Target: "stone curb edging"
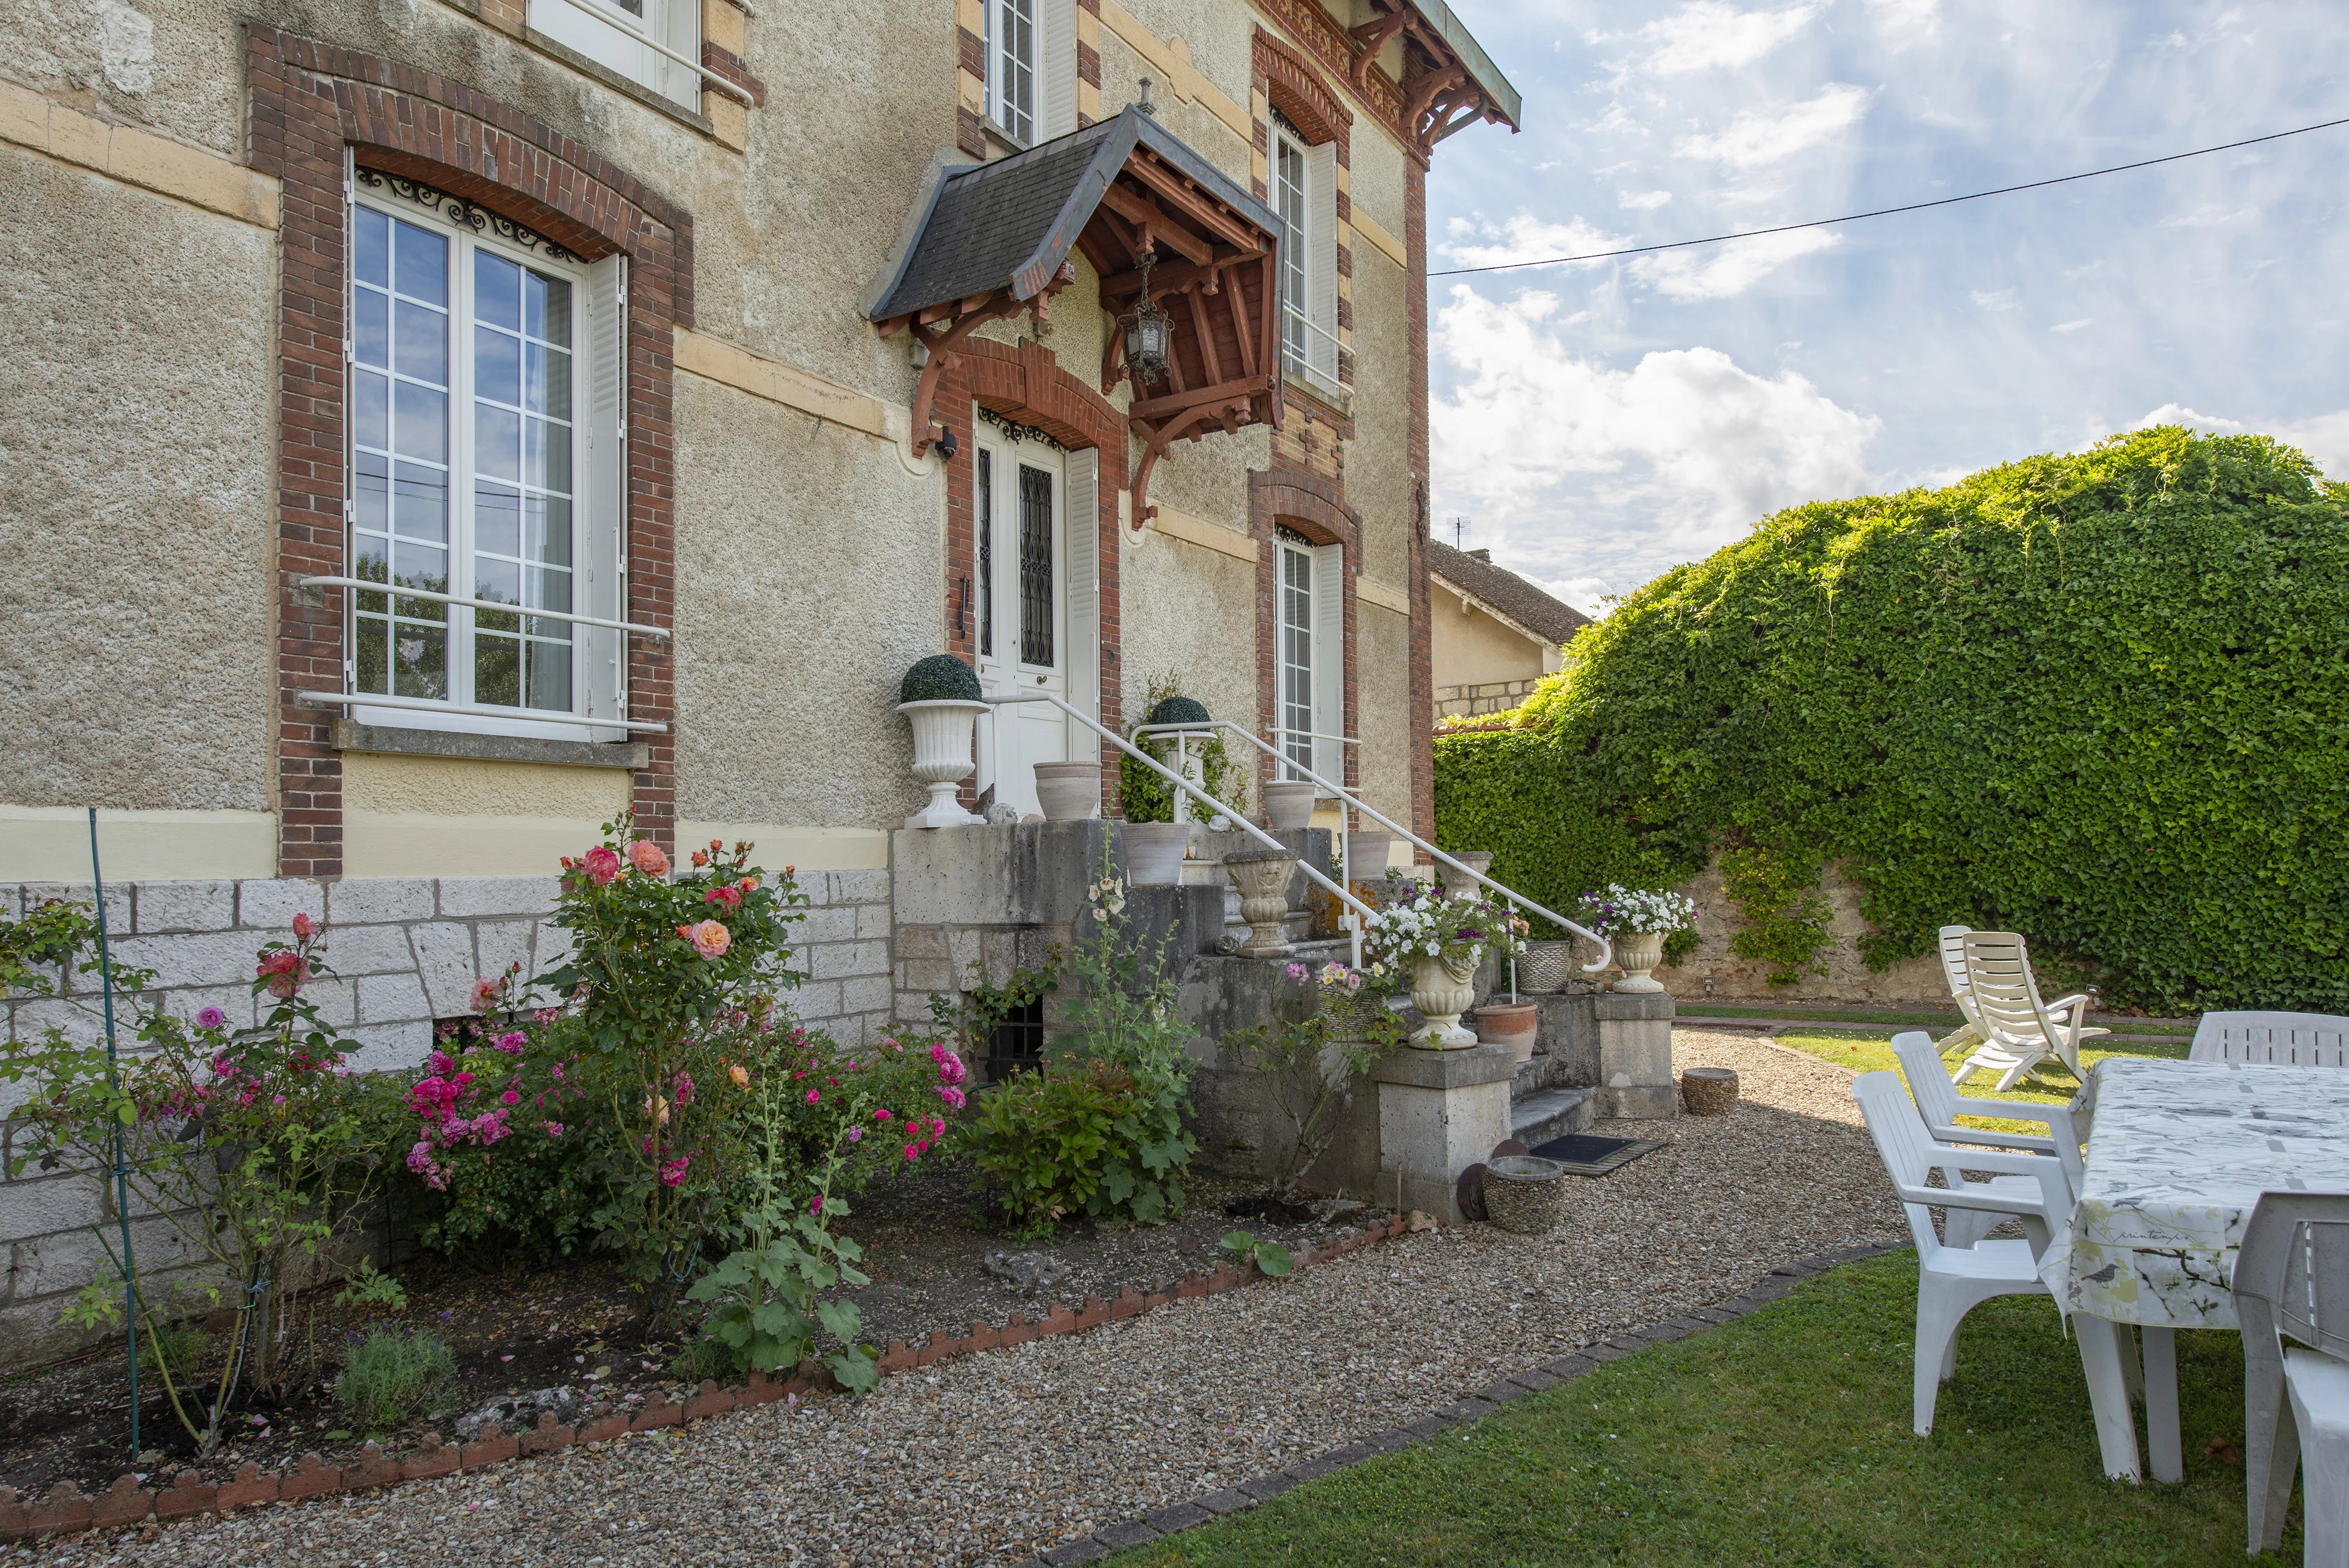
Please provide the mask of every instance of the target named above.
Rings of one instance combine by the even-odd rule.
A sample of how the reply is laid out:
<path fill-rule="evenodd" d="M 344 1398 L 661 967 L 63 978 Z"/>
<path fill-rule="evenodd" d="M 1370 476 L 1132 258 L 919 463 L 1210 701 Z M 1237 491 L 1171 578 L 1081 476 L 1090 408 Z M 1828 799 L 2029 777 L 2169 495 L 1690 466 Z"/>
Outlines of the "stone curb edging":
<path fill-rule="evenodd" d="M 1899 1251 L 1895 1245 L 1859 1245 L 1779 1265 L 1741 1295 L 1622 1334 L 1497 1381 L 1413 1421 L 1269 1474 L 1102 1529 L 1043 1551 L 1015 1564 L 1013 1568 L 1051 1568 L 1092 1561 L 1116 1551 L 1165 1538 L 1271 1500 L 1305 1482 L 1354 1464 L 1430 1439 L 1454 1426 L 1474 1421 L 1508 1404 L 1655 1344 L 1669 1343 L 1733 1320 L 1782 1299 L 1805 1279 L 1840 1265 Z"/>
<path fill-rule="evenodd" d="M 473 1442 L 444 1445 L 433 1432 L 416 1453 L 396 1460 L 370 1441 L 353 1463 L 330 1469 L 316 1452 L 305 1453 L 291 1469 L 265 1474 L 251 1460 L 227 1483 L 201 1483 L 187 1470 L 170 1488 L 143 1489 L 135 1474 L 121 1475 L 108 1492 L 88 1498 L 68 1480 L 35 1501 L 0 1486 L 0 1541 L 77 1533 L 283 1501 L 378 1489 L 401 1481 L 431 1478 L 690 1422 L 795 1397 L 827 1396 L 834 1386 L 826 1369 L 779 1380 L 754 1374 L 746 1386 L 724 1387 L 706 1379 L 686 1400 L 648 1403 L 633 1415 L 593 1406 L 576 1427 L 558 1425 L 553 1411 L 541 1413 L 536 1428 L 509 1437 L 492 1421 Z M 884 1375 L 1137 1316 L 1170 1303 L 1222 1293 L 1267 1277 L 1251 1262 L 1189 1273 L 1168 1289 L 1144 1293 L 1130 1286 L 1108 1303 L 1091 1297 L 1076 1312 L 1063 1307 L 1035 1320 L 1017 1312 L 1002 1329 L 974 1323 L 968 1335 L 951 1339 L 935 1332 L 917 1348 L 895 1340 L 878 1360 Z M 1382 1223 L 1344 1232 L 1326 1244 L 1296 1253 L 1294 1268 L 1309 1268 L 1402 1235 L 1411 1227 L 1399 1214 Z"/>

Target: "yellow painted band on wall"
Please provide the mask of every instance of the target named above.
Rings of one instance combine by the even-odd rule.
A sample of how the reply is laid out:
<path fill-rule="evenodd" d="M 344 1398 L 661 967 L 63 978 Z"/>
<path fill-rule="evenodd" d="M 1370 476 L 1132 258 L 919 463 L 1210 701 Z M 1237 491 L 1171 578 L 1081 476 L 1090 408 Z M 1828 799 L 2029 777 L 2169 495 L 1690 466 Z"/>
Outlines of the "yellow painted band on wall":
<path fill-rule="evenodd" d="M 277 818 L 271 812 L 224 810 L 123 810 L 100 807 L 98 816 L 99 849 L 108 881 L 269 877 L 276 875 Z M 0 882 L 88 882 L 91 871 L 88 820 L 84 808 L 0 805 Z"/>
<path fill-rule="evenodd" d="M 629 808 L 633 776 L 626 768 L 595 768 L 533 763 L 354 753 L 344 753 L 345 807 L 393 815 L 490 815 L 603 821 Z M 583 844 L 566 853 L 581 853 L 590 845 Z"/>
<path fill-rule="evenodd" d="M 1355 232 L 1367 240 L 1399 267 L 1408 267 L 1407 255 L 1403 245 L 1358 207 L 1353 210 L 1350 221 Z"/>
<path fill-rule="evenodd" d="M 695 820 L 679 821 L 676 836 L 679 855 L 687 855 L 715 838 L 729 846 L 746 839 L 755 846 L 753 859 L 761 866 L 775 868 L 790 866 L 799 871 L 882 869 L 888 865 L 888 834 L 883 830 Z"/>
<path fill-rule="evenodd" d="M 601 817 L 568 819 L 543 815 L 457 815 L 382 812 L 350 807 L 347 803 L 344 817 L 346 877 L 468 877 L 555 875 L 562 855 L 575 855 L 601 841 Z"/>
<path fill-rule="evenodd" d="M 1372 604 L 1406 617 L 1411 614 L 1410 597 L 1406 592 L 1363 575 L 1356 578 L 1357 600 Z"/>
<path fill-rule="evenodd" d="M 1179 36 L 1161 40 L 1113 0 L 1101 0 L 1101 23 L 1156 70 L 1164 85 L 1181 99 L 1199 103 L 1245 142 L 1253 141 L 1253 125 L 1247 112 L 1200 73 L 1192 63 L 1189 47 Z"/>
<path fill-rule="evenodd" d="M 885 405 L 874 398 L 844 389 L 797 368 L 751 352 L 699 332 L 679 327 L 675 334 L 675 362 L 678 369 L 877 438 L 887 439 Z"/>
<path fill-rule="evenodd" d="M 1160 504 L 1151 524 L 1154 531 L 1179 541 L 1253 563 L 1260 557 L 1261 542 L 1244 532 L 1195 516 Z"/>
<path fill-rule="evenodd" d="M 209 151 L 128 127 L 119 126 L 49 100 L 45 96 L 11 83 L 0 82 L 0 139 L 228 217 L 274 230 L 279 221 L 279 182 Z"/>

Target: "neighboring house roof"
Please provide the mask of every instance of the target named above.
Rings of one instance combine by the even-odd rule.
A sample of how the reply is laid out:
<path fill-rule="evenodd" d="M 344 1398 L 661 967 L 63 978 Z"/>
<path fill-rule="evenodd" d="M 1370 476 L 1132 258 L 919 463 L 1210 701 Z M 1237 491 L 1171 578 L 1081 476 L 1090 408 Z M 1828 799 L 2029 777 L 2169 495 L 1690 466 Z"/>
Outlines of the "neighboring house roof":
<path fill-rule="evenodd" d="M 1548 642 L 1563 645 L 1591 619 L 1513 572 L 1491 564 L 1485 551 L 1466 552 L 1430 540 L 1430 567 L 1433 576 L 1503 617 L 1516 622 Z"/>

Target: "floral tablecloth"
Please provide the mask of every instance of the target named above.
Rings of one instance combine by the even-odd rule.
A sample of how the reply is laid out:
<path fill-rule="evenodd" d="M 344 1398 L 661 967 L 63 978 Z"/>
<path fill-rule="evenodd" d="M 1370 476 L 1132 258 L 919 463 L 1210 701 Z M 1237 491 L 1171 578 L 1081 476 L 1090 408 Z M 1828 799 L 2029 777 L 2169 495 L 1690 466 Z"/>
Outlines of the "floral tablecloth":
<path fill-rule="evenodd" d="M 2230 1280 L 2246 1222 L 2261 1191 L 2349 1192 L 2349 1073 L 2311 1068 L 2108 1057 L 2092 1071 L 2093 1127 L 2086 1148 L 2085 1186 L 2072 1216 L 2041 1261 L 2041 1275 L 2062 1305 L 2113 1321 L 2176 1328 L 2237 1328 Z"/>

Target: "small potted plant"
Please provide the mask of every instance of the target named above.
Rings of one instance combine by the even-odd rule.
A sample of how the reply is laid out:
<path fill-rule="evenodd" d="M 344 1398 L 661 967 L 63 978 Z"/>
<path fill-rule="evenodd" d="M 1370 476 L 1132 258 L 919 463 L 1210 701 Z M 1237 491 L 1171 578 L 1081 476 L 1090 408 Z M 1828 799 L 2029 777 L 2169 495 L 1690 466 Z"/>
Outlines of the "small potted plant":
<path fill-rule="evenodd" d="M 1665 940 L 1673 933 L 1693 926 L 1694 902 L 1684 895 L 1667 890 L 1632 889 L 1612 883 L 1604 889 L 1581 896 L 1580 901 L 1590 928 L 1608 939 L 1624 975 L 1611 989 L 1625 993 L 1658 993 L 1666 989 L 1651 972 L 1661 962 Z"/>
<path fill-rule="evenodd" d="M 1478 1044 L 1476 1034 L 1461 1025 L 1458 1017 L 1474 1001 L 1476 970 L 1487 952 L 1514 953 L 1522 943 L 1522 921 L 1510 910 L 1480 898 L 1447 895 L 1419 883 L 1416 893 L 1396 893 L 1365 922 L 1364 949 L 1375 976 L 1397 972 L 1408 977 L 1413 1002 L 1426 1020 L 1408 1043 L 1425 1049 L 1462 1049 Z"/>
<path fill-rule="evenodd" d="M 1174 691 L 1169 680 L 1152 686 L 1152 701 L 1141 726 L 1180 725 L 1196 728 L 1179 750 L 1171 733 L 1136 736 L 1136 745 L 1202 792 L 1182 795 L 1185 809 L 1177 817 L 1175 785 L 1128 756 L 1121 764 L 1121 796 L 1126 820 L 1123 835 L 1130 881 L 1144 884 L 1179 883 L 1182 863 L 1187 855 L 1194 822 L 1216 831 L 1230 827 L 1229 821 L 1204 802 L 1206 796 L 1237 805 L 1235 780 L 1221 737 L 1209 726 L 1210 716 L 1205 705 Z"/>
<path fill-rule="evenodd" d="M 930 799 L 923 808 L 905 820 L 907 828 L 933 828 L 981 824 L 983 819 L 963 809 L 955 799 L 957 784 L 974 771 L 973 735 L 977 715 L 987 711 L 976 673 L 968 664 L 952 655 L 938 654 L 916 661 L 903 678 L 897 711 L 907 716 L 914 736 L 914 776 L 928 788 Z"/>

